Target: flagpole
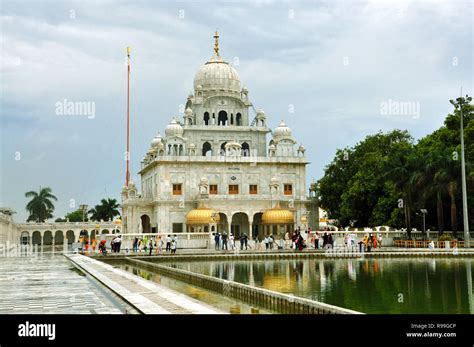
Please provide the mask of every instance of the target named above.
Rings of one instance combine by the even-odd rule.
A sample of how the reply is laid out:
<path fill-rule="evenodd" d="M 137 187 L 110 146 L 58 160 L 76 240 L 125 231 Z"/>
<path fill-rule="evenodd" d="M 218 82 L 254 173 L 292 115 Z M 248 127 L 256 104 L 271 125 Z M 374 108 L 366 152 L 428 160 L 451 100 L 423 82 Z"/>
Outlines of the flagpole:
<path fill-rule="evenodd" d="M 130 51 L 131 53 L 130 47 L 127 47 L 128 70 L 127 81 L 127 135 L 126 142 L 127 140 L 126 147 L 126 186 L 128 187 L 130 176 L 129 168 L 130 154 L 130 140 L 129 142 L 130 134 L 130 69 Z"/>

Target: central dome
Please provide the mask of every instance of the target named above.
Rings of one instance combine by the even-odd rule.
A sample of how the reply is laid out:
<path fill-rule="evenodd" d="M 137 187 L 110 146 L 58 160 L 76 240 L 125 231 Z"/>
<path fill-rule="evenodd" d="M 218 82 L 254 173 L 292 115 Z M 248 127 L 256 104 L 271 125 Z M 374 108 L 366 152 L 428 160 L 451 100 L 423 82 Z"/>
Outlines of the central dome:
<path fill-rule="evenodd" d="M 240 78 L 236 70 L 221 58 L 219 54 L 218 39 L 218 35 L 216 32 L 215 38 L 216 40 L 213 57 L 199 69 L 194 78 L 194 87 L 195 91 L 222 90 L 231 91 L 240 93 L 241 89 Z"/>

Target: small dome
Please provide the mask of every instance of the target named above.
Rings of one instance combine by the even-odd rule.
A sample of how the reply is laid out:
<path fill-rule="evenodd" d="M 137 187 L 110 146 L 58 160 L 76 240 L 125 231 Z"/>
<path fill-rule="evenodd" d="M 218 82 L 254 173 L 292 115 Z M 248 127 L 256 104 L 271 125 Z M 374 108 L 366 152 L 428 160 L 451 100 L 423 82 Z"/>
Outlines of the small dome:
<path fill-rule="evenodd" d="M 131 189 L 135 189 L 136 187 L 135 183 L 131 180 L 130 180 L 128 184 L 128 188 Z"/>
<path fill-rule="evenodd" d="M 299 147 L 298 146 L 298 151 L 304 152 L 305 150 L 305 148 L 301 143 Z"/>
<path fill-rule="evenodd" d="M 192 110 L 189 106 L 187 109 L 186 107 L 185 114 L 188 116 L 192 115 Z"/>
<path fill-rule="evenodd" d="M 242 93 L 248 93 L 248 89 L 246 87 L 242 87 Z"/>
<path fill-rule="evenodd" d="M 190 143 L 188 146 L 189 149 L 195 149 L 196 147 L 197 146 L 193 143 Z"/>
<path fill-rule="evenodd" d="M 192 210 L 187 214 L 186 219 L 186 225 L 206 225 L 216 223 L 220 221 L 220 217 L 218 213 L 211 209 L 204 207 L 199 207 L 199 208 Z"/>
<path fill-rule="evenodd" d="M 275 150 L 276 148 L 277 147 L 273 144 L 272 143 L 269 147 L 270 150 Z"/>
<path fill-rule="evenodd" d="M 265 115 L 264 111 L 261 109 L 259 109 L 256 115 L 257 118 L 266 118 Z"/>
<path fill-rule="evenodd" d="M 166 128 L 165 131 L 166 136 L 182 136 L 182 135 L 184 131 L 182 127 L 176 120 L 177 119 L 173 119 Z"/>
<path fill-rule="evenodd" d="M 162 138 L 159 132 L 152 140 L 151 143 L 151 147 L 153 148 L 158 146 L 158 144 L 162 142 Z"/>
<path fill-rule="evenodd" d="M 273 132 L 273 137 L 276 138 L 291 138 L 291 130 L 282 120 L 279 125 Z"/>
<path fill-rule="evenodd" d="M 281 207 L 275 207 L 271 209 L 264 212 L 261 219 L 262 220 L 262 224 L 293 224 L 294 222 L 294 217 L 292 212 L 288 210 L 280 208 Z"/>

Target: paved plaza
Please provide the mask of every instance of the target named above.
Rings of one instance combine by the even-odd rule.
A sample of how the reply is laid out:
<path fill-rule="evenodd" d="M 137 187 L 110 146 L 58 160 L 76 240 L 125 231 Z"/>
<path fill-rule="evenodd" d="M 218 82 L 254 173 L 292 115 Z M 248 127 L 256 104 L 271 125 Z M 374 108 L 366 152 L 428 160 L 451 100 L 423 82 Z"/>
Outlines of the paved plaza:
<path fill-rule="evenodd" d="M 52 254 L 44 253 L 43 255 L 23 257 L 3 257 L 0 261 L 0 314 L 120 314 L 125 312 L 125 305 L 118 300 L 115 295 L 98 286 L 94 281 L 79 271 L 62 254 Z"/>

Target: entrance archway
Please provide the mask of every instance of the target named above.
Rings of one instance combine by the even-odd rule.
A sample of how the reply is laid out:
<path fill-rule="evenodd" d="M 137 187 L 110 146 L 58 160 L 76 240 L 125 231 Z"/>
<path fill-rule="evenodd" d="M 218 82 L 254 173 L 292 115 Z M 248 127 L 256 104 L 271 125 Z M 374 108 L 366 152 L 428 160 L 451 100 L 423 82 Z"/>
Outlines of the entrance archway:
<path fill-rule="evenodd" d="M 252 229 L 253 236 L 254 238 L 258 237 L 260 238 L 258 239 L 263 238 L 263 232 L 262 217 L 263 213 L 260 212 L 255 214 L 254 213 L 252 226 L 253 230 Z"/>
<path fill-rule="evenodd" d="M 67 230 L 66 235 L 67 242 L 68 244 L 72 244 L 75 240 L 75 238 L 74 231 L 72 230 Z"/>
<path fill-rule="evenodd" d="M 21 233 L 20 242 L 22 245 L 26 245 L 29 244 L 30 238 L 29 233 L 28 231 L 24 231 Z"/>
<path fill-rule="evenodd" d="M 149 216 L 145 214 L 146 215 L 142 215 L 141 218 L 142 232 L 145 233 L 150 233 L 151 231 L 150 218 Z"/>
<path fill-rule="evenodd" d="M 223 213 L 219 213 L 219 222 L 217 226 L 217 231 L 220 233 L 224 232 L 223 231 L 227 232 L 228 235 L 229 233 L 228 226 L 228 222 L 227 215 Z"/>
<path fill-rule="evenodd" d="M 32 235 L 32 244 L 35 245 L 41 245 L 41 235 L 40 231 L 34 231 Z"/>
<path fill-rule="evenodd" d="M 82 242 L 83 242 L 89 238 L 89 234 L 87 230 L 81 230 L 80 233 L 80 240 L 82 237 Z"/>
<path fill-rule="evenodd" d="M 52 232 L 48 230 L 49 231 L 45 231 L 43 235 L 43 245 L 52 245 L 52 244 L 53 239 Z"/>
<path fill-rule="evenodd" d="M 55 233 L 54 238 L 54 244 L 57 245 L 62 245 L 64 242 L 64 238 L 63 231 L 59 230 L 58 229 Z"/>
<path fill-rule="evenodd" d="M 249 220 L 247 214 L 242 212 L 238 212 L 240 213 L 237 213 L 232 216 L 231 231 L 234 235 L 236 239 L 240 237 L 242 234 L 246 234 L 249 238 L 250 237 L 249 232 Z"/>

